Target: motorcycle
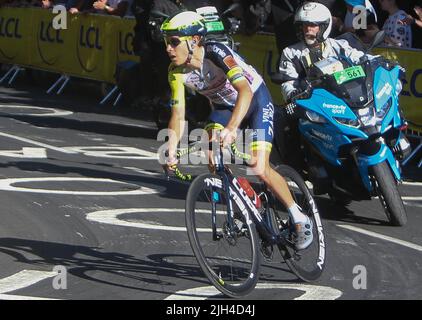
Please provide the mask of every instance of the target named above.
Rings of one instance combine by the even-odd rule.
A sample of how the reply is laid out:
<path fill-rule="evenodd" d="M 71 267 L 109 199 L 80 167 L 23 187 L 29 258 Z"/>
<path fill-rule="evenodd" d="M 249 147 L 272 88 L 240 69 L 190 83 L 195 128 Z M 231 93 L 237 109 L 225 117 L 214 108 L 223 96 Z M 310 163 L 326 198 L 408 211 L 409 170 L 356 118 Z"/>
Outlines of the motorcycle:
<path fill-rule="evenodd" d="M 352 64 L 346 57 L 339 57 L 326 59 L 316 63 L 309 73 L 309 79 L 304 81 L 304 90 L 284 109 L 296 119 L 297 131 L 293 130 L 288 131 L 285 140 L 292 143 L 286 147 L 292 157 L 287 156 L 287 163 L 291 165 L 313 184 L 315 195 L 328 193 L 333 201 L 345 205 L 353 201 L 369 200 L 378 195 L 391 226 L 402 226 L 406 224 L 407 217 L 404 205 L 397 186 L 401 181 L 401 170 L 399 161 L 405 159 L 410 153 L 410 145 L 404 134 L 407 125 L 399 106 L 399 95 L 402 88 L 401 80 L 404 76 L 404 69 L 397 63 L 376 55 L 372 60 L 366 56 L 357 64 Z M 275 138 L 274 143 L 276 152 L 281 154 L 280 145 Z M 273 82 L 280 83 L 278 76 L 273 76 Z M 288 134 L 299 137 L 300 142 L 291 138 Z M 291 149 L 299 145 L 295 152 Z"/>

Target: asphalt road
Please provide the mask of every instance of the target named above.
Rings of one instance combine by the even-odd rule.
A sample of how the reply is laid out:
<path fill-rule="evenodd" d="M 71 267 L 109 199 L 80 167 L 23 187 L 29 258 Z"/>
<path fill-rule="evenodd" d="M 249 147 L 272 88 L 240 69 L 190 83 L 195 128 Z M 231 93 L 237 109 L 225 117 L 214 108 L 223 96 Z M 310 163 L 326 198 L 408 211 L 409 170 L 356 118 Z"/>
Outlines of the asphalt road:
<path fill-rule="evenodd" d="M 121 112 L 112 107 L 99 107 L 95 99 L 82 96 L 76 87 L 68 87 L 62 96 L 46 95 L 42 88 L 19 81 L 12 88 L 0 86 L 0 201 L 1 205 L 0 234 L 0 299 L 28 299 L 35 298 L 58 299 L 153 299 L 208 298 L 216 295 L 199 268 L 190 248 L 184 226 L 184 201 L 188 186 L 182 183 L 165 181 L 154 155 L 161 142 L 156 141 L 157 131 L 153 122 L 145 120 L 148 115 L 140 111 Z M 408 218 L 407 226 L 401 228 L 388 226 L 380 203 L 376 200 L 352 203 L 347 209 L 333 208 L 327 198 L 317 198 L 325 228 L 327 247 L 327 266 L 322 278 L 314 284 L 303 284 L 280 262 L 264 265 L 258 287 L 248 298 L 255 299 L 422 299 L 422 176 L 415 167 L 406 171 L 406 181 L 400 188 L 405 199 Z M 366 287 L 356 289 L 356 276 L 363 276 L 362 269 L 367 274 Z M 206 171 L 205 167 L 191 168 L 194 172 Z"/>

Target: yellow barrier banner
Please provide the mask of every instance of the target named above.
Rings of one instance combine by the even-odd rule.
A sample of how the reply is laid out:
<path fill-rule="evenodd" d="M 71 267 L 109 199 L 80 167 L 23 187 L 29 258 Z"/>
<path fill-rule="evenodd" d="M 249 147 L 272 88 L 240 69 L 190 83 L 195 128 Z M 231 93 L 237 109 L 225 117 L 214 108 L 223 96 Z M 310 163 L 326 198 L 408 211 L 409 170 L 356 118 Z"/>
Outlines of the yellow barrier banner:
<path fill-rule="evenodd" d="M 139 56 L 134 55 L 132 43 L 134 38 L 134 31 L 133 29 L 135 25 L 135 20 L 128 18 L 120 19 L 120 22 L 114 29 L 117 34 L 117 40 L 116 38 L 117 44 L 116 49 L 117 57 L 116 62 L 128 61 L 139 62 Z"/>
<path fill-rule="evenodd" d="M 29 64 L 29 59 L 33 41 L 32 12 L 31 10 L 27 11 L 17 8 L 2 8 L 0 11 L 0 62 L 10 64 L 16 64 L 26 66 Z"/>
<path fill-rule="evenodd" d="M 406 80 L 403 84 L 403 90 L 400 97 L 400 103 L 406 118 L 411 122 L 417 125 L 412 127 L 415 130 L 422 132 L 422 65 L 420 61 L 422 60 L 422 50 L 410 50 L 394 48 L 376 48 L 373 53 L 382 55 L 388 59 L 399 62 L 400 65 L 406 69 Z"/>
<path fill-rule="evenodd" d="M 265 82 L 271 94 L 274 103 L 279 104 L 285 103 L 282 96 L 280 87 L 272 83 L 268 75 L 265 63 L 269 54 L 272 54 L 272 65 L 274 69 L 275 63 L 278 59 L 278 51 L 275 40 L 275 36 L 271 34 L 258 34 L 253 36 L 239 35 L 235 35 L 235 41 L 240 43 L 239 54 L 244 58 L 246 62 L 254 67 L 264 79 Z"/>
<path fill-rule="evenodd" d="M 68 73 L 91 79 L 108 82 L 112 82 L 116 61 L 114 55 L 116 43 L 115 38 L 115 34 L 113 31 L 113 26 L 116 21 L 106 16 L 96 15 L 79 15 L 73 20 L 72 18 L 70 31 L 77 33 L 71 37 L 77 42 L 69 47 L 72 51 L 68 52 L 75 58 L 68 67 Z"/>
<path fill-rule="evenodd" d="M 133 28 L 135 24 L 134 19 L 91 14 L 67 15 L 67 24 L 66 29 L 54 30 L 52 23 L 55 16 L 50 10 L 29 8 L 0 8 L 0 63 L 17 64 L 84 78 L 113 83 L 116 64 L 122 61 L 131 61 L 138 62 L 138 58 L 133 52 L 132 43 L 134 35 Z M 383 55 L 389 59 L 397 61 L 406 69 L 406 79 L 401 97 L 401 105 L 407 119 L 422 128 L 422 66 L 419 61 L 422 57 L 422 50 L 409 50 L 393 48 L 375 48 L 374 53 Z M 266 61 L 269 54 L 272 53 L 272 68 L 274 68 L 278 57 L 278 52 L 273 34 L 257 34 L 252 36 L 236 35 L 235 40 L 240 43 L 240 55 L 260 72 L 269 88 L 275 103 L 282 104 L 283 100 L 279 86 L 272 84 L 267 71 Z"/>
<path fill-rule="evenodd" d="M 73 15 L 67 14 L 67 23 L 65 29 L 53 29 L 53 19 L 57 16 L 49 10 L 34 8 L 1 8 L 0 13 L 0 62 L 21 65 L 83 78 L 113 83 L 116 63 L 117 61 L 118 35 L 115 30 L 117 26 L 121 25 L 123 19 L 101 15 L 83 14 Z"/>
<path fill-rule="evenodd" d="M 33 40 L 33 45 L 31 49 L 31 55 L 29 63 L 32 67 L 44 70 L 62 73 L 68 72 L 70 70 L 66 67 L 72 63 L 74 50 L 71 49 L 74 44 L 75 33 L 69 26 L 71 20 L 68 15 L 68 29 L 53 29 L 53 20 L 55 16 L 51 11 L 38 9 L 27 9 L 33 12 L 32 20 Z"/>

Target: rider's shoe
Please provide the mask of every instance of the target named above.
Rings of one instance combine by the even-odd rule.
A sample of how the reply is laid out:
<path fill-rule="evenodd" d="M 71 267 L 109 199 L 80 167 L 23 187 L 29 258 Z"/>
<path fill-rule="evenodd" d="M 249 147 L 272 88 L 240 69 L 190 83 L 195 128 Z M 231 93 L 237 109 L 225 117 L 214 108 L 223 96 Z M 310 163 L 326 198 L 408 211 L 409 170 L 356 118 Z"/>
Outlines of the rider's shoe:
<path fill-rule="evenodd" d="M 313 239 L 313 231 L 312 233 L 313 225 L 312 221 L 307 215 L 306 217 L 307 221 L 303 222 L 294 223 L 292 226 L 291 234 L 292 236 L 292 240 L 297 250 L 303 250 L 307 248 L 312 243 Z"/>

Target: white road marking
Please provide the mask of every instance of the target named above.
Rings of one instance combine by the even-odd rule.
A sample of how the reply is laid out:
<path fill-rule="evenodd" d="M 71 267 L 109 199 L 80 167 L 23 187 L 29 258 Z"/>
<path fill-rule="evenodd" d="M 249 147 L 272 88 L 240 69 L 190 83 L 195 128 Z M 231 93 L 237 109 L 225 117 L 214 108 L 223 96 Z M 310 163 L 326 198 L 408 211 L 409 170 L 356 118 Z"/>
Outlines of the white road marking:
<path fill-rule="evenodd" d="M 404 205 L 409 206 L 422 208 L 422 202 L 421 204 L 417 203 L 413 203 L 405 202 L 404 200 Z"/>
<path fill-rule="evenodd" d="M 47 271 L 27 270 L 23 270 L 13 275 L 2 279 L 0 279 L 0 299 L 9 300 L 52 300 L 47 298 L 31 297 L 5 294 L 8 292 L 11 292 L 28 287 L 41 281 L 50 278 L 54 277 L 58 275 L 58 273 L 53 271 L 49 272 Z"/>
<path fill-rule="evenodd" d="M 142 128 L 145 129 L 155 130 L 158 128 L 154 125 L 150 125 L 152 126 L 140 124 L 125 124 L 126 127 Z M 111 122 L 111 124 L 117 125 L 121 125 L 121 123 L 119 123 Z"/>
<path fill-rule="evenodd" d="M 141 149 L 132 147 L 118 146 L 87 146 L 79 147 L 65 147 L 64 149 L 78 153 L 82 153 L 86 156 L 98 157 L 120 159 L 124 159 L 147 160 L 157 160 L 158 158 L 157 153 L 150 152 L 146 150 Z"/>
<path fill-rule="evenodd" d="M 186 232 L 186 227 L 177 227 L 161 225 L 143 222 L 131 222 L 119 219 L 119 215 L 134 213 L 166 213 L 164 212 L 174 213 L 178 212 L 180 213 L 184 213 L 186 209 L 170 208 L 130 208 L 128 209 L 116 209 L 96 211 L 90 213 L 86 215 L 87 220 L 96 222 L 101 223 L 114 225 L 119 226 L 139 228 L 144 229 L 156 230 L 171 231 L 179 231 Z M 200 232 L 211 232 L 212 230 L 208 228 L 198 228 L 197 231 Z M 209 210 L 196 210 L 196 212 L 203 213 L 209 213 Z M 226 212 L 221 211 L 217 211 L 218 214 L 226 214 Z"/>
<path fill-rule="evenodd" d="M 422 183 L 420 182 L 408 182 L 406 181 L 402 183 L 403 185 L 416 186 L 422 186 Z"/>
<path fill-rule="evenodd" d="M 13 184 L 21 183 L 42 182 L 46 182 L 50 181 L 59 182 L 79 181 L 98 182 L 131 185 L 131 184 L 124 182 L 110 179 L 88 178 L 59 177 L 46 177 L 44 178 L 20 178 L 0 179 L 0 190 L 7 191 L 12 191 L 36 193 L 69 195 L 76 195 L 95 196 L 102 195 L 106 196 L 133 195 L 146 195 L 159 193 L 159 190 L 145 187 L 140 187 L 136 185 L 137 189 L 125 191 L 104 191 L 100 192 L 92 191 L 83 191 L 61 190 L 40 189 L 20 187 L 13 186 Z"/>
<path fill-rule="evenodd" d="M 420 196 L 402 196 L 402 200 L 413 201 L 422 201 L 422 197 Z"/>
<path fill-rule="evenodd" d="M 293 300 L 335 300 L 341 297 L 342 293 L 341 291 L 330 287 L 309 285 L 305 284 L 290 284 L 268 283 L 258 283 L 255 289 L 261 290 L 264 289 L 274 289 L 281 290 L 279 289 L 304 291 L 305 293 Z M 179 291 L 163 300 L 204 300 L 221 294 L 214 286 L 207 286 L 206 287 L 202 287 Z"/>
<path fill-rule="evenodd" d="M 29 296 L 24 296 L 5 294 L 0 294 L 0 300 L 58 300 L 60 299 L 46 298 Z"/>
<path fill-rule="evenodd" d="M 77 152 L 69 150 L 68 150 L 50 145 L 35 141 L 30 139 L 19 137 L 15 135 L 12 135 L 0 132 L 0 136 L 1 136 L 17 140 L 42 147 L 48 149 L 63 153 L 70 154 L 76 154 Z"/>
<path fill-rule="evenodd" d="M 377 233 L 360 228 L 354 226 L 348 225 L 343 225 L 337 224 L 337 226 L 345 229 L 363 234 L 376 238 L 394 243 L 400 245 L 422 252 L 422 246 L 409 242 L 395 238 Z"/>
<path fill-rule="evenodd" d="M 22 150 L 1 150 L 0 152 L 0 156 L 10 157 L 17 158 L 40 158 L 44 159 L 47 158 L 46 148 L 39 148 L 23 147 Z"/>
<path fill-rule="evenodd" d="M 32 109 L 45 111 L 46 110 L 50 112 L 48 113 L 39 114 L 27 113 L 23 114 L 23 115 L 30 116 L 38 116 L 42 117 L 49 116 L 65 116 L 73 114 L 74 113 L 70 111 L 66 111 L 53 108 L 40 107 L 23 105 L 6 105 L 0 104 L 0 109 L 6 108 L 13 109 Z"/>
<path fill-rule="evenodd" d="M 165 178 L 164 173 L 153 172 L 140 169 L 141 168 L 131 167 L 125 167 L 123 168 L 129 170 L 146 175 L 153 176 L 162 176 L 162 178 L 166 179 L 166 176 Z"/>

